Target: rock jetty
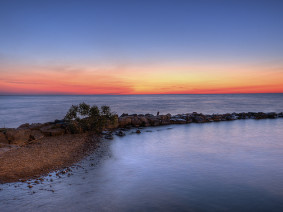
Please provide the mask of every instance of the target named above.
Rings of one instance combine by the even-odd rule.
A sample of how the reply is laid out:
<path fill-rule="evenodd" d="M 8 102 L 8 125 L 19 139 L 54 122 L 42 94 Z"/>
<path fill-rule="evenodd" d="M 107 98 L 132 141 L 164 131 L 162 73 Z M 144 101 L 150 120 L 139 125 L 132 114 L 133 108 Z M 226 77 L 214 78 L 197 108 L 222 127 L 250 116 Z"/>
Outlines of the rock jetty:
<path fill-rule="evenodd" d="M 126 131 L 130 130 L 130 133 L 141 133 L 141 128 L 145 127 L 176 124 L 202 123 L 209 122 L 230 121 L 240 119 L 266 119 L 283 118 L 283 113 L 234 113 L 206 115 L 194 112 L 192 113 L 174 115 L 168 114 L 164 115 L 140 114 L 123 114 L 119 117 L 115 114 L 114 121 L 106 120 L 99 131 L 96 131 L 96 128 L 91 131 L 84 130 L 78 121 L 74 120 L 70 121 L 66 120 L 56 120 L 53 122 L 30 124 L 26 123 L 16 128 L 4 128 L 0 129 L 0 183 L 20 181 L 32 178 L 48 173 L 51 171 L 63 169 L 78 161 L 98 146 L 101 137 L 105 139 L 113 139 L 113 135 L 120 136 L 126 136 Z M 94 132 L 99 132 L 102 128 L 102 133 L 93 134 Z"/>
<path fill-rule="evenodd" d="M 176 115 L 166 114 L 167 115 L 137 114 L 127 114 L 123 113 L 119 118 L 116 114 L 115 122 L 110 124 L 110 123 L 105 126 L 105 129 L 110 131 L 117 130 L 116 134 L 119 136 L 124 136 L 125 134 L 120 129 L 126 128 L 137 127 L 144 127 L 177 124 L 202 123 L 210 122 L 229 121 L 243 119 L 268 119 L 283 118 L 283 112 L 280 113 L 270 112 L 271 113 L 255 112 L 231 113 L 206 115 L 201 113 L 194 112 L 192 113 L 180 114 Z M 41 139 L 45 137 L 53 136 L 57 136 L 67 134 L 72 134 L 68 127 L 68 122 L 64 120 L 56 120 L 53 122 L 42 123 L 38 123 L 28 124 L 30 123 L 23 124 L 17 128 L 0 128 L 0 147 L 5 148 L 13 146 L 21 146 Z M 110 139 L 113 137 L 107 133 L 105 137 Z M 137 130 L 138 134 L 141 131 Z"/>

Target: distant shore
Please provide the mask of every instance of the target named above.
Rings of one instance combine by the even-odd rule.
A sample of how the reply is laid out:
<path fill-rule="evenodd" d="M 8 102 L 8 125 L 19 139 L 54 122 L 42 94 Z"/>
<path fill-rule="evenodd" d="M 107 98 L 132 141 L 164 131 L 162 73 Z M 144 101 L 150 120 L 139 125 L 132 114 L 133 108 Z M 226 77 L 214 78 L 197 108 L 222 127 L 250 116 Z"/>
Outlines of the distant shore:
<path fill-rule="evenodd" d="M 283 113 L 255 113 L 251 112 L 247 113 L 234 113 L 206 115 L 196 112 L 192 113 L 174 115 L 168 114 L 164 115 L 140 114 L 123 114 L 115 119 L 115 123 L 107 124 L 104 131 L 99 135 L 94 136 L 88 132 L 77 134 L 72 134 L 68 129 L 68 122 L 61 120 L 57 120 L 53 122 L 30 124 L 26 123 L 16 128 L 0 128 L 0 183 L 23 181 L 31 178 L 35 178 L 48 173 L 53 170 L 61 169 L 69 166 L 82 159 L 88 153 L 93 150 L 99 141 L 101 136 L 105 139 L 113 139 L 113 134 L 120 136 L 125 136 L 124 131 L 132 127 L 136 127 L 136 133 L 140 133 L 139 127 L 144 127 L 177 124 L 202 123 L 210 122 L 227 121 L 242 119 L 266 119 L 283 118 Z"/>

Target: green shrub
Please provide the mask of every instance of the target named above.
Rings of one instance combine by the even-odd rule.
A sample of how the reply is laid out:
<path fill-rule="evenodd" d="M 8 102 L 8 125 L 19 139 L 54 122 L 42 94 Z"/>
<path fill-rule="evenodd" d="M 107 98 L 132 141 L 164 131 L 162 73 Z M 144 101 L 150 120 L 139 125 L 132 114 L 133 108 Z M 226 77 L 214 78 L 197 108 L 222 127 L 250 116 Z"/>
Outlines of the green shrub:
<path fill-rule="evenodd" d="M 69 110 L 65 116 L 64 120 L 68 122 L 68 129 L 71 133 L 75 133 L 90 132 L 100 133 L 106 125 L 106 124 L 114 122 L 116 115 L 115 113 L 112 113 L 109 106 L 101 106 L 100 110 L 96 105 L 91 106 L 83 102 L 78 105 L 72 105 Z"/>

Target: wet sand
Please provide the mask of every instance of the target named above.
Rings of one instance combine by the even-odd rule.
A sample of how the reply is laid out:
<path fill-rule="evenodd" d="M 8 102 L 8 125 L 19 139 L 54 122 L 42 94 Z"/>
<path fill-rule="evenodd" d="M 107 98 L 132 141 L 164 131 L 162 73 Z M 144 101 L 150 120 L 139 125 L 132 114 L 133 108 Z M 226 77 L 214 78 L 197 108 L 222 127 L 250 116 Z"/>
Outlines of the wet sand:
<path fill-rule="evenodd" d="M 36 142 L 27 145 L 20 148 L 15 148 L 1 154 L 0 155 L 0 183 L 14 182 L 19 181 L 24 181 L 31 178 L 35 178 L 48 173 L 51 171 L 56 170 L 67 167 L 80 160 L 88 153 L 92 151 L 99 140 L 99 138 L 94 136 L 90 136 L 86 134 L 80 134 L 76 135 L 64 135 L 60 136 L 46 137 Z"/>

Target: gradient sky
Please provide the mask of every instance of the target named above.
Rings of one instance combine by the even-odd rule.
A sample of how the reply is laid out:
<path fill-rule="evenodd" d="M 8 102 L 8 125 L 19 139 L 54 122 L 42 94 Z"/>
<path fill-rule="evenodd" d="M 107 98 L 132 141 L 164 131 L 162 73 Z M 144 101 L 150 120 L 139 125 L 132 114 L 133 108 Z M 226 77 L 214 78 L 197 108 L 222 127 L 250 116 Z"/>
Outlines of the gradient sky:
<path fill-rule="evenodd" d="M 0 94 L 147 94 L 180 93 L 283 93 L 283 0 L 196 0 L 192 1 L 172 0 L 102 0 L 98 1 L 92 0 L 0 0 Z"/>

